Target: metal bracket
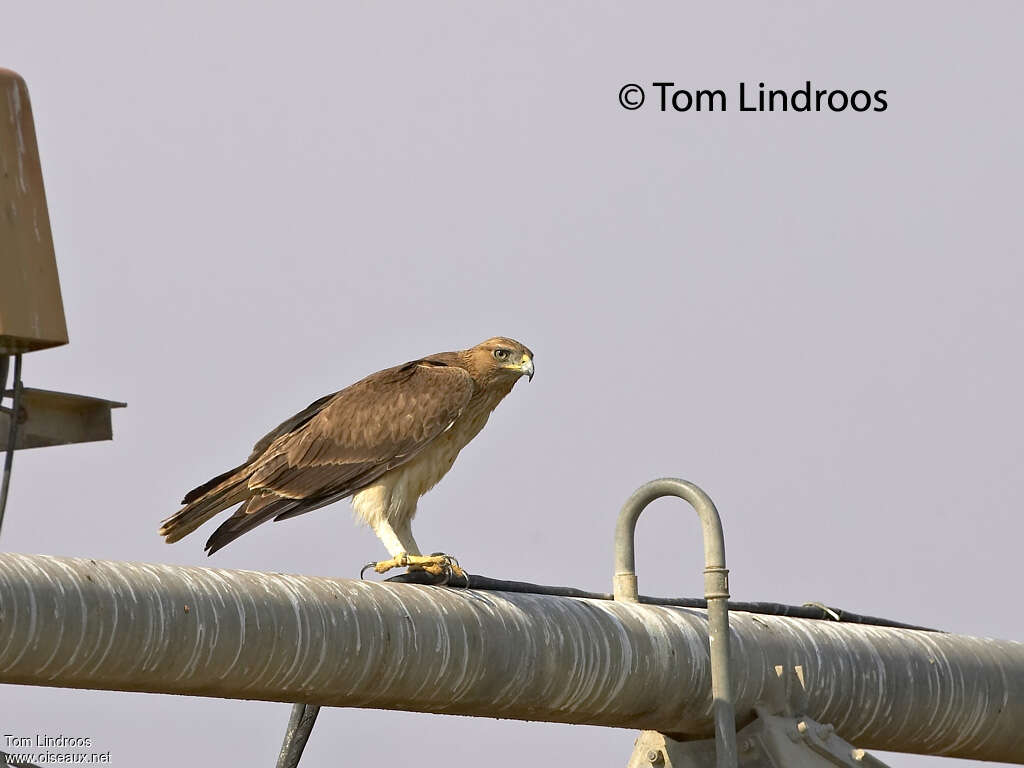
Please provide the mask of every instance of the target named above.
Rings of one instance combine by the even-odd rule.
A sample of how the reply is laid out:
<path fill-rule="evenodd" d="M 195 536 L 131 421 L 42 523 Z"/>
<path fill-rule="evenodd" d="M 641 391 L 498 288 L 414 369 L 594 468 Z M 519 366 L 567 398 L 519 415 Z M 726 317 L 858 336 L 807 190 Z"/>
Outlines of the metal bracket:
<path fill-rule="evenodd" d="M 12 448 L 9 433 L 11 419 L 16 407 L 18 427 L 13 448 L 19 450 L 112 439 L 111 409 L 126 407 L 126 403 L 92 397 L 26 387 L 22 386 L 7 394 L 18 393 L 16 406 L 0 409 L 0 451 Z"/>
<path fill-rule="evenodd" d="M 627 500 L 619 515 L 615 535 L 615 555 L 614 596 L 617 601 L 638 602 L 638 589 L 635 565 L 635 528 L 640 514 L 649 503 L 664 496 L 674 496 L 685 500 L 693 506 L 701 521 L 705 555 L 704 582 L 707 603 L 715 728 L 716 768 L 737 768 L 735 721 L 729 655 L 728 592 L 728 571 L 726 567 L 724 537 L 720 517 L 710 497 L 696 485 L 677 478 L 662 478 L 643 485 Z"/>
<path fill-rule="evenodd" d="M 863 750 L 854 747 L 838 736 L 831 725 L 820 724 L 807 717 L 795 718 L 761 714 L 754 722 L 744 728 L 737 734 L 738 752 L 738 765 L 742 768 L 886 768 L 885 764 Z M 628 768 L 710 768 L 716 764 L 714 740 L 680 742 L 655 731 L 643 731 L 637 739 Z"/>
<path fill-rule="evenodd" d="M 738 768 L 888 768 L 882 762 L 860 749 L 855 748 L 836 734 L 832 725 L 818 723 L 805 715 L 807 703 L 807 683 L 802 665 L 776 665 L 776 677 L 762 703 L 755 707 L 757 718 L 737 734 Z M 716 765 L 716 746 L 713 740 L 678 741 L 657 731 L 643 731 L 637 739 L 628 768 L 710 768 Z"/>

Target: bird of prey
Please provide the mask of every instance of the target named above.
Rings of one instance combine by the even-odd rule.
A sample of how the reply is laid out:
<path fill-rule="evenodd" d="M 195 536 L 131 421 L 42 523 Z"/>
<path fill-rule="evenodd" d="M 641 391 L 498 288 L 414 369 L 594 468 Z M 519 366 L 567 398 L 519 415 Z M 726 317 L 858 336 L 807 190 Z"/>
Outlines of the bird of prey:
<path fill-rule="evenodd" d="M 190 491 L 183 500 L 184 507 L 163 522 L 159 532 L 170 544 L 189 534 L 220 511 L 242 505 L 216 529 L 205 545 L 209 555 L 265 521 L 287 519 L 351 496 L 356 515 L 376 532 L 392 559 L 373 564 L 379 573 L 404 565 L 439 575 L 453 568 L 453 559 L 445 555 L 423 556 L 410 531 L 418 500 L 448 472 L 460 451 L 481 431 L 493 410 L 522 376 L 534 377 L 533 353 L 519 341 L 496 336 L 466 350 L 434 354 L 380 371 L 344 389 L 317 400 L 260 439 L 245 462 Z"/>

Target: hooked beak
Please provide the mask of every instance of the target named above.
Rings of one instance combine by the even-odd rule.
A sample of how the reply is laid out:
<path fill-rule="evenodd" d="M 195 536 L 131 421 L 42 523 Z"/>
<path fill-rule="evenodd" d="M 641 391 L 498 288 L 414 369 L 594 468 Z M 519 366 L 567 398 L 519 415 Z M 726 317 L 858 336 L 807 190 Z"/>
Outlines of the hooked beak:
<path fill-rule="evenodd" d="M 534 364 L 532 358 L 528 355 L 524 353 L 520 368 L 521 372 L 527 376 L 531 382 L 534 374 Z"/>

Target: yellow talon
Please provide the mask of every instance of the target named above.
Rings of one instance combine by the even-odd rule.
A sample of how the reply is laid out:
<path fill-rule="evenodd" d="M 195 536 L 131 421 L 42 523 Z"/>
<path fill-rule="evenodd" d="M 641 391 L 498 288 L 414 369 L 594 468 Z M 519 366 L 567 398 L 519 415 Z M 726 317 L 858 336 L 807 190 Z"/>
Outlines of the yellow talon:
<path fill-rule="evenodd" d="M 428 556 L 408 556 L 408 563 L 409 571 L 422 570 L 434 576 L 440 576 L 446 573 L 465 579 L 465 573 L 454 558 L 448 555 L 440 554 Z"/>
<path fill-rule="evenodd" d="M 453 575 L 463 580 L 467 576 L 454 557 L 443 554 L 439 554 L 427 556 L 402 554 L 387 560 L 377 562 L 372 564 L 374 570 L 378 573 L 382 574 L 394 568 L 406 567 L 411 571 L 424 571 L 434 576 Z"/>
<path fill-rule="evenodd" d="M 378 573 L 382 574 L 394 568 L 409 566 L 409 556 L 404 554 L 384 561 L 380 561 L 373 564 L 374 570 Z"/>

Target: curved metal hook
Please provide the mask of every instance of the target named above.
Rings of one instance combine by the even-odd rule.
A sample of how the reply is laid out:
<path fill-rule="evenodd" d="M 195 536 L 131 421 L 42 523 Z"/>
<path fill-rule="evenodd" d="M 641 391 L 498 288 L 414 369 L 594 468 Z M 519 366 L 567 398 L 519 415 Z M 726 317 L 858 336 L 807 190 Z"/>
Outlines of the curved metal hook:
<path fill-rule="evenodd" d="M 719 515 L 710 497 L 696 485 L 677 478 L 662 478 L 647 483 L 635 491 L 622 508 L 617 523 L 615 537 L 615 569 L 613 589 L 616 601 L 638 602 L 638 589 L 635 565 L 635 528 L 640 514 L 649 503 L 664 496 L 674 496 L 689 502 L 697 512 L 702 526 L 705 556 L 704 583 L 708 614 L 717 768 L 734 768 L 738 765 L 735 738 L 735 720 L 729 656 L 728 601 L 728 572 L 725 559 L 724 536 Z"/>

